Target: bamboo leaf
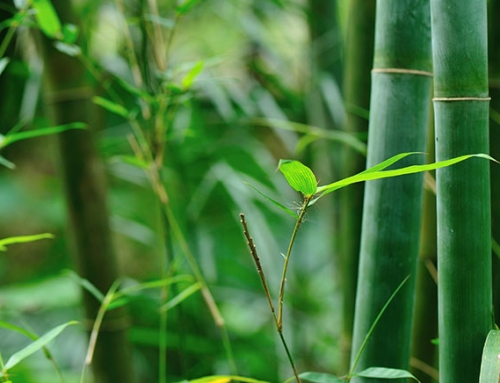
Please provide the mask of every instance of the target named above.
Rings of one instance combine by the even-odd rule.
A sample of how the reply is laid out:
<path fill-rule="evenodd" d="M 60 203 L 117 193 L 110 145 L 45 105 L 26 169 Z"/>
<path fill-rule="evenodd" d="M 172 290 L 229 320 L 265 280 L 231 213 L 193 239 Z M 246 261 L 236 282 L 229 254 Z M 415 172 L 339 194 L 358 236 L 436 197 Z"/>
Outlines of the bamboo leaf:
<path fill-rule="evenodd" d="M 472 157 L 476 157 L 488 159 L 492 161 L 498 162 L 493 158 L 485 154 L 472 154 L 456 157 L 451 159 L 423 165 L 414 165 L 398 169 L 382 171 L 370 171 L 371 169 L 358 174 L 327 185 L 317 187 L 316 193 L 322 193 L 317 199 L 311 202 L 311 204 L 315 202 L 323 196 L 334 191 L 354 183 L 405 175 L 428 171 L 446 167 L 459 163 Z M 405 156 L 414 153 L 404 153 Z"/>
<path fill-rule="evenodd" d="M 8 245 L 20 243 L 26 243 L 35 241 L 43 239 L 53 239 L 55 235 L 48 233 L 45 233 L 41 234 L 25 236 L 18 236 L 1 239 L 0 240 L 0 251 L 5 251 L 7 250 L 6 246 Z"/>
<path fill-rule="evenodd" d="M 62 27 L 58 16 L 50 0 L 32 0 L 33 7 L 36 11 L 35 17 L 39 27 L 45 35 L 51 38 L 62 38 Z"/>
<path fill-rule="evenodd" d="M 57 337 L 65 328 L 71 325 L 79 323 L 75 321 L 70 321 L 55 328 L 51 330 L 40 338 L 21 350 L 12 355 L 7 362 L 4 367 L 4 371 L 5 371 L 13 367 L 23 360 L 31 355 L 41 349 L 51 341 Z M 0 372 L 0 377 L 3 376 L 3 372 Z"/>
<path fill-rule="evenodd" d="M 357 376 L 369 378 L 388 379 L 404 379 L 406 378 L 413 379 L 419 382 L 417 378 L 409 372 L 405 370 L 389 368 L 377 367 L 372 367 L 364 370 L 352 376 Z"/>
<path fill-rule="evenodd" d="M 298 161 L 292 160 L 285 160 L 281 159 L 279 163 L 279 169 L 283 174 L 292 188 L 301 193 L 305 196 L 308 197 L 312 196 L 316 191 L 317 187 L 317 182 L 316 178 L 310 168 L 309 168 Z"/>
<path fill-rule="evenodd" d="M 251 378 L 239 376 L 227 375 L 215 375 L 213 376 L 209 376 L 191 380 L 188 382 L 193 383 L 222 383 L 224 378 L 228 382 L 232 380 L 237 382 L 252 383 L 270 383 L 268 382 L 259 380 Z"/>
<path fill-rule="evenodd" d="M 329 374 L 325 373 L 311 372 L 304 372 L 299 375 L 300 378 L 306 381 L 307 381 L 315 383 L 342 383 L 345 381 L 344 380 L 336 376 Z"/>
<path fill-rule="evenodd" d="M 93 295 L 98 301 L 102 303 L 104 300 L 104 294 L 88 280 L 79 276 L 79 275 L 74 272 L 70 270 L 66 270 L 66 274 L 76 281 L 79 285 Z"/>
<path fill-rule="evenodd" d="M 204 66 L 204 62 L 203 61 L 199 61 L 188 72 L 182 80 L 182 86 L 185 90 L 190 89 L 192 85 L 197 76 L 202 72 Z"/>
<path fill-rule="evenodd" d="M 97 96 L 96 96 L 92 98 L 92 100 L 95 104 L 100 106 L 110 112 L 118 115 L 124 117 L 122 118 L 128 119 L 130 114 L 130 112 L 124 107 L 110 100 Z"/>
<path fill-rule="evenodd" d="M 11 60 L 7 57 L 4 57 L 0 59 L 0 75 L 1 75 L 7 66 L 10 61 Z"/>
<path fill-rule="evenodd" d="M 500 371 L 500 330 L 491 330 L 488 335 L 484 346 L 480 374 L 479 383 L 488 383 L 493 382 L 497 383 L 499 379 Z"/>
<path fill-rule="evenodd" d="M 86 129 L 87 125 L 85 123 L 77 122 L 67 124 L 44 128 L 27 131 L 12 133 L 7 133 L 3 138 L 0 144 L 0 148 L 3 148 L 15 142 L 23 140 L 42 136 L 55 134 L 69 130 L 74 129 Z"/>
<path fill-rule="evenodd" d="M 15 164 L 9 161 L 2 156 L 0 156 L 0 164 L 12 170 L 13 169 L 15 169 Z M 1 142 L 1 139 L 0 141 Z M 1 147 L 1 144 L 0 145 Z"/>
<path fill-rule="evenodd" d="M 201 287 L 200 283 L 196 283 L 188 287 L 181 292 L 173 298 L 160 308 L 160 311 L 167 311 L 179 304 L 193 294 L 198 291 Z"/>
<path fill-rule="evenodd" d="M 279 202 L 266 195 L 259 190 L 257 188 L 250 184 L 245 182 L 245 183 L 256 191 L 262 196 L 275 205 L 279 208 L 286 212 L 287 214 L 291 215 L 294 219 L 298 219 L 298 215 L 296 213 L 289 209 Z"/>
<path fill-rule="evenodd" d="M 185 14 L 190 11 L 191 8 L 199 2 L 199 0 L 185 0 L 181 5 L 177 6 L 176 11 L 177 13 L 182 15 Z"/>
<path fill-rule="evenodd" d="M 355 135 L 341 131 L 326 130 L 315 126 L 284 120 L 269 118 L 254 118 L 249 120 L 250 123 L 257 125 L 296 132 L 305 134 L 312 137 L 328 139 L 332 141 L 339 142 L 347 145 L 354 149 L 361 154 L 366 155 L 366 144 L 355 136 Z"/>
<path fill-rule="evenodd" d="M 379 321 L 386 310 L 397 294 L 408 280 L 411 276 L 407 276 L 399 285 L 391 295 L 382 308 L 378 314 L 370 328 L 365 336 L 363 341 L 356 355 L 350 371 L 349 376 L 353 376 L 353 372 L 363 352 L 370 337 Z"/>

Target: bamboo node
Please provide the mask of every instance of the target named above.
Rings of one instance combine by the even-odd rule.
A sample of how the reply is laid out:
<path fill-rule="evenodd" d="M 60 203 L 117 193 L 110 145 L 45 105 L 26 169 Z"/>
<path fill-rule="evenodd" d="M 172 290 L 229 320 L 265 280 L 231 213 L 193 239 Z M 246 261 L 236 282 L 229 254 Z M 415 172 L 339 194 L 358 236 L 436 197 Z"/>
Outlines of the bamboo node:
<path fill-rule="evenodd" d="M 375 68 L 370 72 L 375 73 L 389 73 L 406 74 L 423 76 L 428 77 L 433 77 L 433 73 L 431 72 L 413 69 L 399 68 Z"/>
<path fill-rule="evenodd" d="M 448 102 L 467 101 L 490 101 L 492 97 L 453 97 L 449 98 L 445 97 L 436 97 L 432 99 L 435 102 Z"/>

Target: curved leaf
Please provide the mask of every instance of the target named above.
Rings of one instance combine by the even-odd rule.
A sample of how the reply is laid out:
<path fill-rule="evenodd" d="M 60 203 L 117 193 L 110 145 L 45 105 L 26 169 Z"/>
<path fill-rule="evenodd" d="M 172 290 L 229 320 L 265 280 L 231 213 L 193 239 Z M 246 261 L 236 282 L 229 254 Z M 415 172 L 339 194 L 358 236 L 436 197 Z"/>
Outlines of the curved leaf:
<path fill-rule="evenodd" d="M 9 238 L 0 239 L 0 251 L 5 251 L 7 250 L 6 246 L 11 244 L 22 243 L 26 243 L 35 241 L 43 239 L 53 239 L 55 235 L 48 233 L 44 233 L 42 234 L 23 236 L 7 237 Z"/>
<path fill-rule="evenodd" d="M 331 374 L 314 372 L 304 372 L 299 375 L 300 378 L 306 381 L 316 383 L 342 383 L 345 381 L 340 378 Z"/>
<path fill-rule="evenodd" d="M 75 321 L 70 321 L 55 328 L 51 330 L 47 333 L 34 342 L 30 344 L 26 347 L 12 355 L 7 362 L 4 367 L 4 371 L 6 371 L 13 367 L 32 354 L 41 349 L 47 344 L 58 336 L 64 329 L 70 325 L 79 323 Z M 0 377 L 3 376 L 3 372 L 0 372 Z"/>
<path fill-rule="evenodd" d="M 373 171 L 373 169 L 389 161 L 393 163 L 406 156 L 415 153 L 404 153 L 397 156 L 393 157 L 374 167 L 352 176 L 330 184 L 318 187 L 316 192 L 322 194 L 317 199 L 311 202 L 311 204 L 317 201 L 321 197 L 336 190 L 355 183 L 410 174 L 439 169 L 461 162 L 472 157 L 476 157 L 488 159 L 497 162 L 495 159 L 485 154 L 475 154 L 465 155 L 442 161 L 423 165 L 414 165 L 398 169 L 382 171 Z M 395 160 L 394 162 L 395 157 L 400 157 Z"/>
<path fill-rule="evenodd" d="M 371 367 L 353 375 L 353 376 L 357 376 L 369 378 L 388 379 L 404 379 L 406 378 L 413 379 L 419 382 L 417 378 L 409 372 L 405 370 L 389 368 L 377 367 Z"/>
<path fill-rule="evenodd" d="M 33 7 L 36 11 L 35 17 L 39 27 L 45 35 L 51 38 L 62 38 L 62 27 L 60 21 L 56 12 L 50 0 L 32 0 Z"/>
<path fill-rule="evenodd" d="M 307 197 L 312 196 L 316 192 L 317 186 L 317 182 L 316 178 L 310 168 L 302 164 L 301 162 L 293 160 L 285 160 L 281 159 L 279 163 L 279 169 L 283 174 L 292 188 L 301 193 Z"/>
<path fill-rule="evenodd" d="M 479 383 L 483 383 L 498 382 L 499 377 L 500 373 L 500 330 L 491 330 L 488 335 L 484 346 L 480 374 Z"/>

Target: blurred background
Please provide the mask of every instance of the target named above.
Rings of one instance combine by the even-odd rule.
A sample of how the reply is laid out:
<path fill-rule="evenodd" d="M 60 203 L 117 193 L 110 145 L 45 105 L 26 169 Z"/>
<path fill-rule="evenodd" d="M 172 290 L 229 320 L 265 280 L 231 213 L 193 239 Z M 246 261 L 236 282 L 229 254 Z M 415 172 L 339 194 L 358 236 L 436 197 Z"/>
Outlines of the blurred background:
<path fill-rule="evenodd" d="M 272 382 L 281 381 L 292 376 L 239 221 L 239 212 L 244 212 L 276 304 L 284 257 L 295 220 L 263 197 L 256 189 L 293 209 L 301 203 L 301 196 L 290 188 L 277 168 L 279 158 L 299 159 L 312 168 L 322 185 L 354 172 L 344 163 L 346 153 L 356 153 L 362 163 L 365 134 L 342 135 L 349 114 L 366 124 L 366 105 L 349 105 L 345 100 L 343 65 L 348 24 L 348 0 L 211 0 L 178 2 L 136 0 L 98 1 L 52 1 L 62 23 L 78 26 L 77 39 L 49 35 L 27 1 L 3 1 L 0 5 L 0 39 L 8 64 L 0 76 L 1 133 L 5 135 L 14 127 L 29 131 L 57 125 L 60 114 L 61 87 L 93 88 L 92 111 L 71 121 L 89 118 L 97 155 L 103 166 L 111 237 L 119 275 L 125 287 L 181 275 L 181 282 L 169 285 L 168 296 L 178 298 L 163 317 L 158 310 L 165 301 L 160 288 L 143 290 L 129 296 L 125 307 L 129 319 L 127 338 L 131 345 L 133 370 L 138 382 L 159 382 L 158 370 L 161 318 L 166 319 L 166 381 L 172 382 L 214 374 L 230 374 L 235 364 L 238 374 Z M 75 256 L 75 225 L 68 212 L 66 195 L 69 156 L 79 157 L 78 149 L 61 150 L 58 134 L 17 142 L 2 150 L 1 156 L 17 166 L 13 169 L 0 167 L 0 238 L 51 232 L 56 238 L 8 246 L 8 251 L 0 255 L 0 320 L 26 329 L 40 335 L 68 320 L 80 320 L 82 325 L 70 327 L 49 346 L 66 382 L 79 381 L 88 346 L 80 282 L 71 271 L 81 275 L 82 254 Z M 297 238 L 287 279 L 284 331 L 299 371 L 346 372 L 342 346 L 342 303 L 339 246 L 340 198 L 333 194 L 310 209 Z M 11 370 L 11 381 L 42 383 L 59 379 L 52 365 L 40 351 Z M 185 255 L 185 243 L 189 248 L 224 319 L 233 355 L 230 362 L 220 329 L 198 288 L 187 290 L 197 277 Z M 18 332 L 0 328 L 0 352 L 4 360 L 31 341 Z M 169 218 L 153 180 L 156 173 L 168 194 Z M 370 88 L 361 84 L 357 89 L 367 100 Z M 370 48 L 361 48 L 367 55 L 364 66 L 371 67 Z M 368 24 L 359 31 L 370 36 L 374 25 Z M 74 61 L 84 69 L 74 74 L 70 68 Z M 69 15 L 63 3 L 73 6 Z"/>

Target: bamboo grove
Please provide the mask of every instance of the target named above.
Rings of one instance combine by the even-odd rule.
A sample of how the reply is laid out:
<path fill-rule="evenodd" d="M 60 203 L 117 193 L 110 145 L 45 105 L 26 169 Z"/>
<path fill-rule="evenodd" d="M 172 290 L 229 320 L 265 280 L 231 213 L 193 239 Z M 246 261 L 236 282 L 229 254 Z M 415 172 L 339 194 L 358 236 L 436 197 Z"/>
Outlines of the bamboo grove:
<path fill-rule="evenodd" d="M 62 381 L 192 383 L 267 382 L 328 383 L 354 382 L 496 383 L 500 374 L 500 334 L 494 322 L 500 313 L 500 131 L 500 0 L 230 0 L 101 0 L 17 0 L 0 5 L 0 114 L 5 117 L 0 137 L 0 165 L 9 172 L 40 149 L 15 157 L 11 143 L 57 135 L 46 148 L 51 174 L 57 174 L 68 223 L 58 223 L 72 256 L 54 269 L 66 279 L 56 293 L 69 291 L 68 278 L 82 296 L 72 311 L 83 318 L 44 328 L 41 336 L 23 321 L 36 305 L 0 312 L 0 383 L 34 381 L 23 361 L 41 349 Z M 48 348 L 55 338 L 79 325 L 82 366 L 67 381 Z M 11 252 L 10 245 L 58 238 L 48 233 L 0 238 L 0 250 Z M 5 330 L 33 341 L 5 357 L 2 344 Z M 302 27 L 300 34 L 284 31 L 273 45 L 262 36 L 276 34 L 272 22 Z M 0 284 L 0 310 L 9 305 L 9 282 Z M 286 58 L 279 45 L 303 38 L 295 52 L 295 41 Z M 242 50 L 234 59 L 220 48 L 227 44 Z M 187 47 L 206 44 L 204 55 Z M 34 189 L 48 182 L 33 177 Z M 212 32 L 225 38 L 211 42 Z M 0 184 L 10 179 L 0 172 Z M 9 258 L 6 270 L 16 263 Z"/>

